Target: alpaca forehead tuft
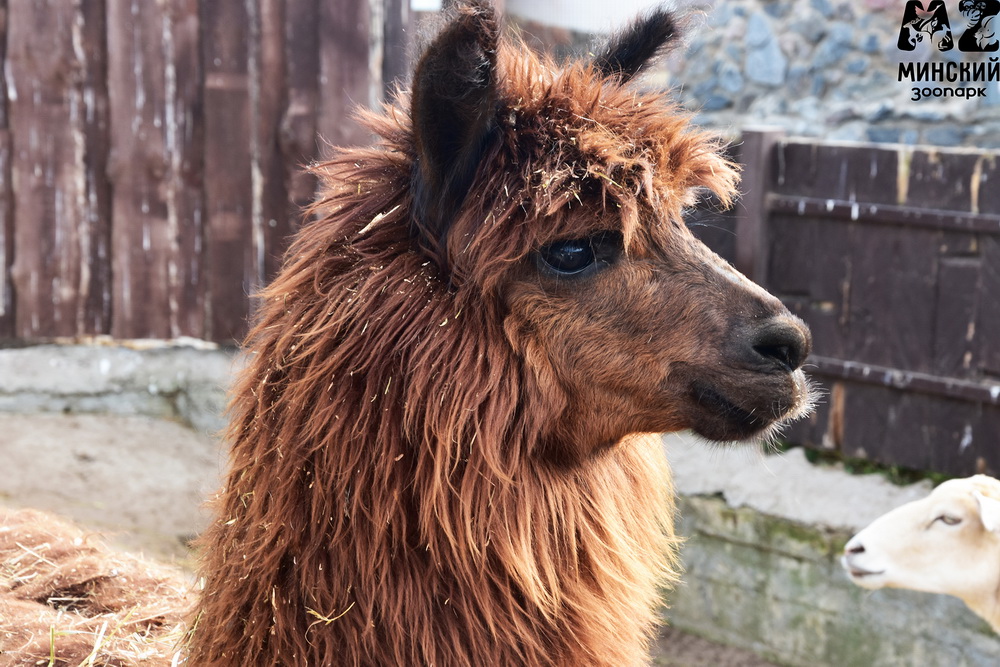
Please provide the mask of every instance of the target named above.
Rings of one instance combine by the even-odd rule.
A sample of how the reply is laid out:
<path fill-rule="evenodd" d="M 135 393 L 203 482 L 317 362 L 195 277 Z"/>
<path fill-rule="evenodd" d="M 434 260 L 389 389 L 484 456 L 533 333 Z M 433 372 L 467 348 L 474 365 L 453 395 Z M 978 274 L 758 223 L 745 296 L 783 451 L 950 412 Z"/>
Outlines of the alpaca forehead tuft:
<path fill-rule="evenodd" d="M 558 66 L 550 56 L 536 54 L 517 43 L 502 45 L 497 63 L 501 71 L 499 121 L 507 143 L 515 145 L 528 173 L 554 174 L 558 184 L 568 188 L 581 187 L 574 180 L 593 178 L 603 190 L 620 197 L 677 195 L 695 187 L 709 187 L 725 198 L 732 194 L 735 183 L 734 167 L 718 156 L 720 144 L 709 135 L 690 127 L 689 118 L 663 91 L 643 91 L 615 77 L 608 77 L 587 61 L 575 61 Z"/>

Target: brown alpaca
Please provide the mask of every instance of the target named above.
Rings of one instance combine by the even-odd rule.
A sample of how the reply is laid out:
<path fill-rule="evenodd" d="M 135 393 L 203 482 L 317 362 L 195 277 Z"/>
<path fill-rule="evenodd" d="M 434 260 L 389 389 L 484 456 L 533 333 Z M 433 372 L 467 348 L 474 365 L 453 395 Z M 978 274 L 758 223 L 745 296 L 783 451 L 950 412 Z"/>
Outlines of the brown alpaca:
<path fill-rule="evenodd" d="M 263 295 L 259 321 L 248 339 L 250 363 L 235 390 L 231 425 L 232 467 L 215 522 L 203 538 L 205 587 L 192 633 L 191 664 L 213 665 L 639 665 L 647 661 L 661 586 L 677 577 L 668 468 L 657 437 L 640 434 L 691 428 L 713 441 L 754 438 L 807 409 L 810 391 L 798 367 L 810 348 L 807 330 L 780 303 L 707 250 L 684 226 L 683 213 L 705 189 L 729 201 L 737 177 L 715 142 L 698 131 L 659 93 L 639 91 L 629 81 L 674 34 L 672 17 L 658 10 L 624 31 L 595 60 L 561 66 L 502 40 L 493 10 L 481 1 L 463 5 L 418 62 L 412 92 L 365 121 L 381 140 L 372 148 L 343 150 L 317 169 L 322 195 L 287 255 L 285 268 Z"/>
<path fill-rule="evenodd" d="M 345 149 L 316 169 L 323 192 L 273 284 L 263 293 L 258 322 L 248 338 L 248 364 L 234 391 L 231 428 L 232 465 L 213 524 L 202 539 L 204 589 L 191 620 L 190 666 L 620 666 L 645 664 L 656 623 L 659 591 L 677 577 L 671 486 L 658 432 L 689 429 L 719 442 L 760 438 L 809 409 L 812 396 L 799 366 L 809 351 L 809 332 L 774 298 L 744 278 L 694 238 L 682 218 L 703 190 L 730 201 L 737 176 L 713 139 L 695 129 L 661 93 L 641 91 L 631 80 L 676 32 L 670 14 L 656 10 L 617 36 L 592 60 L 559 65 L 502 39 L 492 8 L 476 0 L 462 5 L 419 61 L 411 91 L 366 120 L 380 140 L 373 148 Z M 106 664 L 169 665 L 173 649 L 135 661 L 125 649 L 112 655 L 92 624 L 59 659 L 85 661 L 91 646 Z M 4 665 L 48 660 L 45 619 L 31 632 L 0 632 Z M 137 601 L 171 580 L 157 574 L 136 587 Z M 17 626 L 36 610 L 9 606 L 18 613 L 0 625 Z M 59 585 L 31 598 L 46 603 Z M 175 593 L 174 612 L 187 599 Z"/>

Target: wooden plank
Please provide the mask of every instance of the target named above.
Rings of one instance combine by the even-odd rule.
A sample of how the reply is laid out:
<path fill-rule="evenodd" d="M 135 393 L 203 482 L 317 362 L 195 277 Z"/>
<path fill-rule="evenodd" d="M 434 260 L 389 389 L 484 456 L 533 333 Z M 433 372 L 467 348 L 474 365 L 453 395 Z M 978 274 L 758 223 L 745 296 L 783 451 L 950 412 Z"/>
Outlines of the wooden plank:
<path fill-rule="evenodd" d="M 318 158 L 320 154 L 317 132 L 320 70 L 319 7 L 317 0 L 287 0 L 285 12 L 285 33 L 288 99 L 284 114 L 280 136 L 281 150 L 286 162 L 285 169 L 289 175 L 288 188 L 289 198 L 296 208 L 295 219 L 298 215 L 297 210 L 308 205 L 315 195 L 316 180 L 302 168 Z"/>
<path fill-rule="evenodd" d="M 933 471 L 956 476 L 963 476 L 979 473 L 995 474 L 1000 468 L 1000 450 L 996 446 L 996 430 L 1000 425 L 1000 409 L 967 402 L 850 383 L 846 383 L 845 391 L 847 395 L 844 424 L 844 455 L 911 469 Z"/>
<path fill-rule="evenodd" d="M 909 182 L 907 187 L 906 204 L 915 207 L 950 211 L 973 212 L 971 182 L 981 156 L 974 153 L 964 152 L 960 153 L 923 148 L 919 148 L 911 152 L 908 170 Z"/>
<path fill-rule="evenodd" d="M 132 1 L 110 0 L 108 33 L 109 57 L 108 77 L 112 111 L 111 144 L 114 161 L 110 167 L 114 188 L 114 248 L 115 270 L 113 335 L 118 338 L 174 338 L 181 335 L 199 336 L 202 329 L 201 297 L 197 280 L 199 265 L 197 221 L 201 214 L 201 191 L 191 178 L 199 173 L 195 151 L 198 93 L 196 85 L 198 66 L 191 56 L 197 29 L 197 7 L 194 0 L 178 0 L 150 5 L 139 12 Z"/>
<path fill-rule="evenodd" d="M 14 247 L 15 233 L 13 213 L 13 197 L 11 175 L 12 143 L 9 130 L 5 127 L 0 130 L 0 340 L 14 338 L 16 318 L 14 286 L 11 271 L 14 261 Z M 0 87 L 4 83 L 0 81 Z"/>
<path fill-rule="evenodd" d="M 13 338 L 15 329 L 15 303 L 12 280 L 10 273 L 14 260 L 13 197 L 11 175 L 12 148 L 9 127 L 6 66 L 7 56 L 7 29 L 8 9 L 6 0 L 0 0 L 0 340 Z"/>
<path fill-rule="evenodd" d="M 84 294 L 85 321 L 78 328 L 78 334 L 110 333 L 113 314 L 112 288 L 113 284 L 112 250 L 113 220 L 111 185 L 108 172 L 110 137 L 110 104 L 106 72 L 108 66 L 106 0 L 83 0 L 79 5 L 79 47 L 85 58 L 82 74 L 83 130 L 83 186 L 87 203 L 85 207 L 89 229 L 84 238 L 88 238 L 88 248 L 81 254 L 91 285 Z"/>
<path fill-rule="evenodd" d="M 740 158 L 744 166 L 741 187 L 742 195 L 736 205 L 736 225 L 735 268 L 755 282 L 765 282 L 768 263 L 767 224 L 766 200 L 768 191 L 772 187 L 776 148 L 783 135 L 780 130 L 743 132 Z"/>
<path fill-rule="evenodd" d="M 251 137 L 253 193 L 252 228 L 253 256 L 253 282 L 250 287 L 252 293 L 261 288 L 279 269 L 285 241 L 291 233 L 295 214 L 289 199 L 289 165 L 282 152 L 280 138 L 286 105 L 287 84 L 286 79 L 285 8 L 283 0 L 260 0 L 254 19 L 251 58 L 252 79 L 251 83 L 254 132 Z"/>
<path fill-rule="evenodd" d="M 902 233 L 892 228 L 873 226 L 858 226 L 852 239 L 848 302 L 845 320 L 845 357 L 864 363 L 928 372 L 930 368 L 935 297 L 935 280 L 936 246 L 934 234 L 917 230 Z"/>
<path fill-rule="evenodd" d="M 971 447 L 975 456 L 975 473 L 987 474 L 996 477 L 1000 477 L 1000 449 L 997 445 L 997 435 L 1000 431 L 1000 408 L 988 406 L 983 406 L 978 420 L 973 425 L 973 435 Z"/>
<path fill-rule="evenodd" d="M 984 237 L 980 239 L 982 264 L 979 307 L 976 324 L 976 335 L 978 346 L 978 356 L 980 372 L 993 380 L 1000 381 L 1000 344 L 998 344 L 998 332 L 1000 332 L 1000 237 Z"/>
<path fill-rule="evenodd" d="M 18 27 L 8 31 L 9 125 L 13 143 L 11 177 L 18 187 L 15 199 L 14 263 L 11 274 L 17 299 L 15 335 L 26 338 L 108 333 L 110 308 L 107 262 L 110 233 L 104 158 L 107 150 L 106 92 L 101 82 L 106 50 L 103 39 L 105 6 L 103 0 L 68 3 L 52 0 L 12 3 L 8 8 L 9 25 Z"/>
<path fill-rule="evenodd" d="M 815 351 L 820 354 L 837 357 L 844 354 L 849 300 L 850 251 L 853 228 L 848 225 L 831 224 L 819 219 L 781 216 L 772 216 L 769 224 L 772 231 L 769 237 L 771 261 L 765 286 L 789 305 L 793 302 L 799 306 L 793 311 L 807 322 L 812 330 Z"/>
<path fill-rule="evenodd" d="M 974 232 L 1000 235 L 1000 215 L 975 213 L 911 206 L 899 206 L 871 203 L 867 201 L 850 201 L 832 198 L 806 197 L 783 195 L 771 195 L 766 202 L 770 211 L 786 216 L 819 217 L 835 220 L 856 222 L 871 225 L 887 225 L 947 231 Z"/>
<path fill-rule="evenodd" d="M 773 292 L 779 295 L 811 295 L 811 285 L 816 268 L 815 263 L 817 252 L 816 238 L 817 226 L 821 223 L 812 218 L 801 218 L 783 215 L 779 213 L 771 216 L 768 222 L 768 247 L 769 264 L 764 284 Z"/>
<path fill-rule="evenodd" d="M 775 194 L 827 199 L 837 199 L 852 202 L 860 201 L 878 204 L 896 204 L 898 199 L 897 187 L 901 150 L 872 145 L 821 144 L 799 140 L 785 140 L 776 151 L 773 190 Z"/>
<path fill-rule="evenodd" d="M 885 389 L 854 384 L 846 382 L 841 385 L 843 407 L 840 414 L 841 420 L 837 427 L 841 430 L 841 440 L 842 452 L 845 456 L 887 462 L 881 455 L 893 424 L 893 415 L 888 409 Z"/>
<path fill-rule="evenodd" d="M 978 154 L 978 159 L 970 179 L 970 197 L 973 211 L 986 214 L 1000 214 L 1000 188 L 995 184 L 1000 183 L 1000 160 L 995 152 L 983 152 Z"/>
<path fill-rule="evenodd" d="M 830 397 L 811 419 L 792 427 L 789 437 L 814 448 L 841 448 L 844 454 L 902 466 L 964 475 L 996 469 L 1000 456 L 995 445 L 996 428 L 1000 428 L 1000 378 L 988 366 L 1000 368 L 1000 353 L 989 333 L 1000 329 L 1000 300 L 986 296 L 1000 293 L 1000 199 L 991 185 L 999 176 L 993 156 L 958 152 L 815 145 L 803 142 L 784 142 L 781 149 L 774 193 L 769 198 L 771 235 L 768 283 L 813 329 L 816 354 L 811 358 L 813 378 L 831 389 Z"/>
<path fill-rule="evenodd" d="M 887 387 L 898 390 L 1000 407 L 1000 382 L 987 379 L 970 379 L 947 377 L 900 368 L 895 368 L 833 358 L 820 355 L 811 355 L 809 359 L 810 365 L 810 372 L 818 377 L 834 380 L 849 380 L 855 383 Z"/>
<path fill-rule="evenodd" d="M 409 29 L 411 21 L 409 0 L 384 0 L 384 52 L 382 66 L 383 95 L 387 100 L 394 94 L 399 86 L 407 81 L 411 68 L 408 56 L 409 38 Z"/>
<path fill-rule="evenodd" d="M 176 274 L 172 280 L 171 293 L 177 305 L 172 314 L 171 329 L 178 334 L 207 339 L 207 286 L 205 276 L 205 231 L 204 152 L 205 137 L 203 71 L 200 54 L 201 24 L 198 0 L 170 0 L 166 3 L 170 25 L 166 54 L 169 77 L 166 95 L 166 115 L 171 129 L 166 134 L 166 146 L 170 162 L 165 179 L 168 216 L 178 235 L 174 245 Z"/>
<path fill-rule="evenodd" d="M 202 5 L 202 52 L 205 71 L 204 110 L 205 128 L 204 158 L 206 218 L 205 276 L 209 311 L 206 334 L 212 341 L 229 342 L 242 338 L 249 306 L 249 293 L 256 279 L 250 221 L 253 207 L 251 168 L 252 158 L 249 138 L 252 130 L 248 43 L 250 39 L 250 20 L 245 3 L 238 0 L 215 0 Z"/>
<path fill-rule="evenodd" d="M 318 120 L 318 132 L 322 140 L 333 146 L 363 145 L 370 142 L 370 134 L 353 119 L 354 110 L 359 106 L 372 107 L 380 101 L 382 92 L 381 69 L 381 16 L 382 0 L 327 0 L 320 5 L 320 114 Z"/>
<path fill-rule="evenodd" d="M 933 355 L 931 369 L 935 374 L 952 377 L 971 377 L 978 368 L 976 330 L 977 306 L 980 298 L 979 283 L 982 263 L 978 258 L 960 257 L 944 257 L 939 262 L 936 289 L 936 302 L 934 320 Z"/>

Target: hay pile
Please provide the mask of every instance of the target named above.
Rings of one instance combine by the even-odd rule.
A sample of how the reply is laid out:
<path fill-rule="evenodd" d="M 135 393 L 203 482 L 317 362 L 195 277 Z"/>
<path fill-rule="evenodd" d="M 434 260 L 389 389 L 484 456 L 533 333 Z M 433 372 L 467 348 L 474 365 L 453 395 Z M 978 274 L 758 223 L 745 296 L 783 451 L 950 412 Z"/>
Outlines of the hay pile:
<path fill-rule="evenodd" d="M 114 553 L 98 537 L 37 510 L 0 510 L 0 665 L 93 666 L 171 665 L 183 663 L 180 651 L 186 637 L 185 621 L 195 600 L 191 577 L 180 570 L 155 564 L 130 555 Z"/>

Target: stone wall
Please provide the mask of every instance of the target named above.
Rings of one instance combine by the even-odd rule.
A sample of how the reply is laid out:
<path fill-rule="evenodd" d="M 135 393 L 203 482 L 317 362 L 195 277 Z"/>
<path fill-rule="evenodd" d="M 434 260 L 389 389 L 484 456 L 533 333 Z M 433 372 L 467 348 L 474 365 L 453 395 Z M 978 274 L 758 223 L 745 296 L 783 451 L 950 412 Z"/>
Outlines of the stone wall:
<path fill-rule="evenodd" d="M 670 55 L 664 68 L 648 75 L 649 85 L 675 87 L 684 106 L 696 112 L 698 122 L 735 137 L 747 126 L 773 125 L 785 129 L 788 134 L 836 140 L 867 141 L 950 146 L 1000 147 L 1000 94 L 997 82 L 898 81 L 900 62 L 987 63 L 989 54 L 963 53 L 956 48 L 939 53 L 926 38 L 911 52 L 900 51 L 897 44 L 905 0 L 681 0 L 675 4 L 688 14 L 687 44 Z M 593 41 L 594 36 L 527 23 L 526 28 L 562 50 L 578 49 Z M 945 0 L 955 42 L 964 33 L 967 23 L 958 9 L 958 0 Z M 913 100 L 913 88 L 938 88 L 943 96 Z M 958 95 L 976 95 L 969 99 L 954 97 Z M 517 2 L 508 5 L 516 13 Z"/>

